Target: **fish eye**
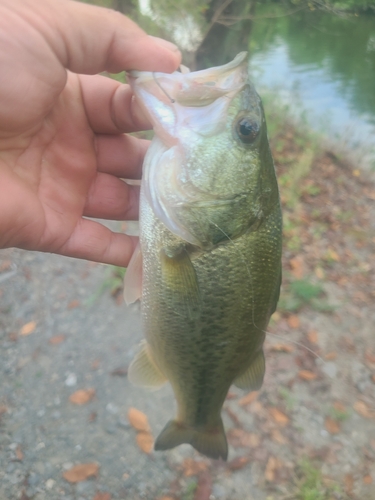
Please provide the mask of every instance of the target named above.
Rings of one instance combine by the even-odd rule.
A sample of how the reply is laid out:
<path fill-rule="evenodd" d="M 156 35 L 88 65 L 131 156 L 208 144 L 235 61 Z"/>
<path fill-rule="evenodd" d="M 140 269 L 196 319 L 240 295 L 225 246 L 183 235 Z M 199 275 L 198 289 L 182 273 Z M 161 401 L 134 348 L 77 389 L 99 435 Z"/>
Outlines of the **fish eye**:
<path fill-rule="evenodd" d="M 259 133 L 260 129 L 258 121 L 254 120 L 254 118 L 248 117 L 245 116 L 239 119 L 236 124 L 235 127 L 236 132 L 240 140 L 245 144 L 250 144 L 255 140 Z"/>

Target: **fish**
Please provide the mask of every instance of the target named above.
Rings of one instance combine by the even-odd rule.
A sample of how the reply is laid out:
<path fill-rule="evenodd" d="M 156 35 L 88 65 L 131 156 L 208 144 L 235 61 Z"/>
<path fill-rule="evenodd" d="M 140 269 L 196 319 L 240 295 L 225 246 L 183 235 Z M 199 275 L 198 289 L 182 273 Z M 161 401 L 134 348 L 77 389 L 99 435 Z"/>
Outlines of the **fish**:
<path fill-rule="evenodd" d="M 276 307 L 279 297 L 281 278 L 282 217 L 278 187 L 261 100 L 249 78 L 248 53 L 242 52 L 225 65 L 193 72 L 175 72 L 171 74 L 144 72 L 131 72 L 130 79 L 135 98 L 152 124 L 155 134 L 144 160 L 140 199 L 140 245 L 133 255 L 125 276 L 125 299 L 128 304 L 140 298 L 145 341 L 129 367 L 128 378 L 134 385 L 156 390 L 168 381 L 171 385 L 177 402 L 177 415 L 168 422 L 155 441 L 154 450 L 167 450 L 186 443 L 209 458 L 227 460 L 228 446 L 221 415 L 221 410 L 231 384 L 248 391 L 260 390 L 266 369 L 263 348 L 268 322 Z"/>

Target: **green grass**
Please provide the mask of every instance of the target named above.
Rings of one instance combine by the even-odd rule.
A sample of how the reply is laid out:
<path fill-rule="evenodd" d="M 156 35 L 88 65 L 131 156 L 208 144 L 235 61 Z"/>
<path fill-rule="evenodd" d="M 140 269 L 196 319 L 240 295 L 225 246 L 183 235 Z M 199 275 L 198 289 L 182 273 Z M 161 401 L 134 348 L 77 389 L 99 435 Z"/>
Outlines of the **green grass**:
<path fill-rule="evenodd" d="M 191 480 L 193 481 L 189 482 L 184 492 L 182 493 L 181 500 L 194 500 L 195 493 L 198 486 L 198 484 L 196 480 Z"/>
<path fill-rule="evenodd" d="M 332 500 L 337 497 L 333 496 L 335 492 L 340 492 L 340 488 L 336 485 L 327 485 L 320 470 L 314 467 L 314 466 L 308 459 L 304 459 L 297 468 L 297 483 L 296 500 Z"/>
<path fill-rule="evenodd" d="M 324 298 L 324 292 L 323 288 L 320 284 L 316 284 L 307 279 L 303 279 L 292 281 L 291 283 L 283 285 L 283 291 L 281 295 L 278 308 L 282 311 L 291 312 L 297 312 L 305 306 L 309 306 L 316 310 L 323 312 L 331 312 L 334 308 L 328 304 Z"/>
<path fill-rule="evenodd" d="M 98 289 L 85 301 L 85 306 L 90 306 L 94 304 L 107 290 L 113 295 L 115 295 L 117 291 L 121 290 L 123 286 L 123 282 L 126 271 L 126 268 L 115 266 L 108 266 L 107 277 L 102 283 Z"/>

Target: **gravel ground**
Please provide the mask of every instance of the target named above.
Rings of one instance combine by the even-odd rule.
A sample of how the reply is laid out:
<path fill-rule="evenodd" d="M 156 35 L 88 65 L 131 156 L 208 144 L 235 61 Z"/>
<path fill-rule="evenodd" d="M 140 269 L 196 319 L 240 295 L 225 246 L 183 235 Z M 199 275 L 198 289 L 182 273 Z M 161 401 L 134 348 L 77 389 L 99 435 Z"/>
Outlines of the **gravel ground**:
<path fill-rule="evenodd" d="M 0 499 L 71 500 L 93 499 L 98 492 L 109 492 L 112 498 L 155 499 L 174 491 L 186 491 L 193 480 L 186 472 L 186 458 L 194 458 L 199 463 L 200 457 L 187 445 L 166 453 L 145 454 L 137 446 L 134 431 L 129 424 L 126 414 L 131 406 L 143 411 L 148 417 L 154 434 L 158 433 L 173 412 L 173 398 L 169 387 L 150 394 L 131 387 L 124 372 L 141 337 L 138 307 L 128 308 L 118 304 L 107 291 L 93 301 L 93 297 L 108 277 L 109 270 L 106 266 L 49 255 L 9 250 L 0 252 L 1 280 L 0 302 L 1 356 Z M 338 347 L 346 314 L 350 311 L 351 321 L 345 328 L 356 328 L 356 350 L 363 354 L 373 340 L 374 308 L 363 310 L 347 303 L 336 311 L 335 317 L 310 312 L 303 317 L 304 329 L 319 331 L 320 352 L 340 352 L 337 357 L 321 366 L 319 379 L 310 381 L 298 380 L 293 384 L 291 408 L 283 413 L 289 419 L 285 423 L 267 416 L 267 408 L 276 408 L 280 402 L 280 387 L 288 387 L 300 370 L 295 355 L 306 356 L 307 351 L 298 347 L 292 352 L 282 352 L 280 346 L 270 340 L 267 350 L 268 368 L 264 388 L 256 401 L 247 406 L 238 405 L 239 392 L 231 392 L 224 415 L 226 429 L 239 428 L 253 437 L 250 453 L 243 453 L 247 446 L 230 446 L 230 464 L 237 457 L 248 456 L 252 460 L 235 472 L 224 465 L 202 460 L 214 480 L 209 499 L 251 499 L 282 498 L 288 487 L 270 493 L 269 487 L 272 482 L 272 457 L 288 477 L 300 457 L 309 453 L 322 462 L 323 472 L 342 484 L 345 474 L 353 477 L 352 493 L 362 500 L 375 498 L 375 483 L 366 484 L 363 479 L 371 475 L 374 481 L 375 420 L 351 411 L 339 432 L 330 435 L 324 424 L 328 408 L 338 399 L 349 409 L 361 397 L 366 402 L 375 395 L 370 367 L 358 359 L 352 363 L 353 345 Z M 72 485 L 61 474 L 77 463 L 100 463 L 98 476 Z M 95 388 L 95 397 L 85 405 L 73 405 L 68 398 L 75 390 Z M 335 301 L 340 292 L 332 284 L 327 290 L 330 302 Z M 36 322 L 34 331 L 27 335 L 19 334 L 24 324 Z M 278 330 L 286 329 L 280 321 Z M 268 466 L 268 481 L 264 480 Z"/>
<path fill-rule="evenodd" d="M 174 399 L 169 387 L 151 393 L 131 387 L 125 372 L 142 337 L 138 305 L 127 307 L 105 287 L 113 271 L 107 266 L 50 255 L 9 249 L 0 252 L 0 500 L 109 500 L 113 499 L 182 500 L 342 500 L 346 499 L 373 500 L 375 496 L 375 431 L 374 252 L 375 240 L 374 207 L 360 195 L 375 196 L 366 182 L 354 187 L 355 178 L 349 183 L 357 201 L 366 237 L 344 225 L 342 238 L 325 269 L 311 265 L 318 275 L 326 273 L 323 283 L 326 312 L 308 305 L 293 315 L 282 309 L 274 316 L 266 346 L 267 372 L 262 390 L 253 397 L 232 389 L 224 406 L 223 417 L 229 440 L 229 462 L 225 464 L 205 459 L 185 444 L 172 451 L 144 453 L 137 444 L 135 429 L 129 424 L 128 411 L 132 407 L 146 414 L 155 437 L 174 413 Z M 315 231 L 315 244 L 311 245 L 308 234 L 301 253 L 286 249 L 284 255 L 287 284 L 292 273 L 309 266 L 319 251 L 320 233 Z M 74 483 L 63 477 L 75 464 L 94 464 L 95 475 Z M 91 395 L 86 404 L 76 405 L 68 399 L 80 389 Z M 319 162 L 323 171 L 327 172 L 328 159 Z M 350 200 L 343 191 L 345 183 L 340 185 L 343 200 Z M 316 228 L 312 219 L 309 230 Z M 307 200 L 310 208 L 315 200 Z"/>

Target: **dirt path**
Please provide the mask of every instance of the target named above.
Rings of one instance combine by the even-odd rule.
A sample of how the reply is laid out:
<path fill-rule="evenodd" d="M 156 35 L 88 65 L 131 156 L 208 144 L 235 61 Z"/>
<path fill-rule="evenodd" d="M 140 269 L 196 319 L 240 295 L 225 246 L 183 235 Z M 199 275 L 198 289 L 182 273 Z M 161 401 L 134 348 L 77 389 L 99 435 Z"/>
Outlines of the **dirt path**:
<path fill-rule="evenodd" d="M 112 499 L 215 500 L 347 499 L 370 500 L 375 499 L 375 259 L 375 187 L 357 171 L 330 154 L 310 154 L 306 143 L 296 147 L 294 138 L 287 133 L 273 140 L 283 198 L 285 219 L 284 282 L 280 307 L 270 326 L 270 334 L 266 348 L 267 370 L 264 386 L 258 394 L 247 396 L 236 390 L 231 391 L 222 413 L 230 445 L 228 464 L 215 463 L 202 457 L 187 445 L 165 453 L 144 453 L 137 442 L 135 429 L 129 424 L 128 411 L 132 406 L 147 415 L 154 437 L 174 412 L 173 396 L 168 386 L 156 393 L 147 393 L 129 385 L 125 371 L 141 338 L 138 306 L 128 308 L 111 295 L 108 288 L 99 293 L 113 272 L 105 266 L 49 255 L 9 250 L 0 253 L 0 498 L 6 500 L 108 500 Z M 92 464 L 83 468 L 77 482 L 67 473 L 77 464 Z"/>

